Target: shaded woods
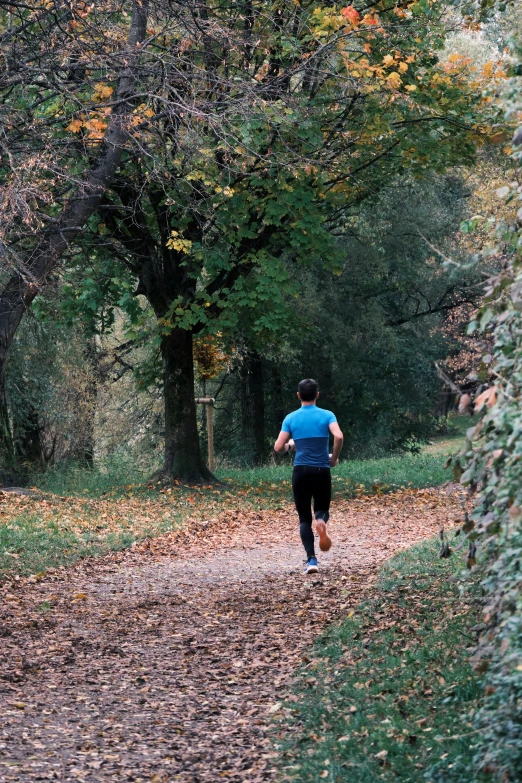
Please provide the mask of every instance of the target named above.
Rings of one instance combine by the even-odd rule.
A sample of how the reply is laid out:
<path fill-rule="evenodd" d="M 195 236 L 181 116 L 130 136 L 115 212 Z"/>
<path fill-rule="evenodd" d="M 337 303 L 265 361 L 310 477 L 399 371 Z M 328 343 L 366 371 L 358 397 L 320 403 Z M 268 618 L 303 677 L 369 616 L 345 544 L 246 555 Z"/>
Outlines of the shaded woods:
<path fill-rule="evenodd" d="M 197 392 L 218 395 L 216 446 L 221 459 L 262 463 L 298 375 L 315 375 L 343 417 L 353 448 L 369 453 L 401 448 L 433 433 L 440 410 L 434 361 L 460 353 L 459 335 L 444 332 L 447 314 L 461 307 L 461 324 L 481 297 L 480 274 L 468 269 L 466 259 L 472 249 L 458 239 L 459 221 L 470 213 L 474 195 L 461 166 L 472 163 L 497 110 L 481 100 L 480 90 L 502 78 L 500 55 L 491 43 L 492 64 L 482 68 L 443 41 L 455 21 L 433 3 L 379 3 L 368 9 L 324 7 L 314 2 L 267 9 L 266 3 L 132 3 L 76 4 L 57 1 L 41 5 L 13 4 L 5 12 L 1 43 L 8 66 L 0 83 L 6 109 L 3 142 L 4 182 L 0 413 L 5 476 L 66 459 L 138 449 L 136 460 L 149 456 L 150 470 L 161 463 L 152 443 L 162 450 L 165 476 L 208 481 L 194 401 Z M 65 410 L 55 407 L 78 362 L 89 377 L 82 382 L 93 421 L 77 435 L 56 423 Z M 200 375 L 196 356 L 204 341 L 226 359 Z M 38 358 L 48 340 L 57 358 L 46 367 Z M 196 372 L 209 389 L 195 388 L 191 374 L 195 358 Z M 463 265 L 445 268 L 448 253 Z M 124 428 L 117 417 L 125 409 Z"/>

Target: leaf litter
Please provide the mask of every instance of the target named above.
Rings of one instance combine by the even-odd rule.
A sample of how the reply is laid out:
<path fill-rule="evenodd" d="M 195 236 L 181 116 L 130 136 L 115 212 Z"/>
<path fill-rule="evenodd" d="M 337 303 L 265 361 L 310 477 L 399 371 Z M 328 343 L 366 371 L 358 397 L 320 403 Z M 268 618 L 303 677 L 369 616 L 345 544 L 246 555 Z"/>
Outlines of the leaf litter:
<path fill-rule="evenodd" d="M 0 635 L 3 639 L 0 666 L 0 781 L 150 781 L 154 783 L 211 783 L 219 779 L 241 783 L 259 783 L 276 779 L 275 754 L 270 732 L 290 691 L 292 678 L 313 642 L 326 625 L 346 616 L 371 592 L 378 567 L 395 552 L 451 526 L 460 508 L 459 498 L 431 488 L 336 502 L 329 527 L 335 546 L 320 558 L 321 573 L 304 579 L 296 516 L 293 508 L 219 510 L 212 516 L 190 518 L 182 528 L 136 543 L 129 549 L 28 577 L 18 576 L 0 584 Z"/>

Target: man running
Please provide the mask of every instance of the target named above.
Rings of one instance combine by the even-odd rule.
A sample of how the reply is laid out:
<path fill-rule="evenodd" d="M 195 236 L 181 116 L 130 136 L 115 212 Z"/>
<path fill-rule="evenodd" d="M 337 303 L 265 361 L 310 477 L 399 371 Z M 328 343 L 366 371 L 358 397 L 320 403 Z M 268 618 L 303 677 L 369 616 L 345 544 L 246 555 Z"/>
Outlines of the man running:
<path fill-rule="evenodd" d="M 312 521 L 311 502 L 313 497 L 316 526 L 319 537 L 319 544 L 322 551 L 328 551 L 332 545 L 326 530 L 331 499 L 331 467 L 336 467 L 343 442 L 343 434 L 333 413 L 317 407 L 316 402 L 319 396 L 317 381 L 310 379 L 303 379 L 298 385 L 297 395 L 301 402 L 301 407 L 285 417 L 281 431 L 274 445 L 274 450 L 278 453 L 296 450 L 292 479 L 292 485 L 295 503 L 300 523 L 300 535 L 308 559 L 303 573 L 308 574 L 318 572 L 318 564 L 315 554 Z M 332 433 L 334 440 L 333 453 L 329 454 L 329 433 Z"/>

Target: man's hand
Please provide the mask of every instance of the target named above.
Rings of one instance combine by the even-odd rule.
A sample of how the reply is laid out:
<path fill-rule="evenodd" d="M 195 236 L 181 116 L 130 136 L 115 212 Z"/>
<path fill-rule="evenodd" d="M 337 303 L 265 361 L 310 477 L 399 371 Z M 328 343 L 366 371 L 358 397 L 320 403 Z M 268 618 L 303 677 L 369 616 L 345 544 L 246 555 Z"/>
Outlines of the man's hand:
<path fill-rule="evenodd" d="M 339 455 L 342 448 L 343 442 L 343 434 L 337 422 L 334 422 L 329 425 L 329 429 L 334 438 L 333 452 L 329 455 L 330 459 L 330 467 L 334 467 L 338 464 L 339 460 Z"/>
<path fill-rule="evenodd" d="M 285 450 L 288 454 L 289 451 L 295 451 L 295 443 L 293 439 L 290 439 L 285 445 Z"/>

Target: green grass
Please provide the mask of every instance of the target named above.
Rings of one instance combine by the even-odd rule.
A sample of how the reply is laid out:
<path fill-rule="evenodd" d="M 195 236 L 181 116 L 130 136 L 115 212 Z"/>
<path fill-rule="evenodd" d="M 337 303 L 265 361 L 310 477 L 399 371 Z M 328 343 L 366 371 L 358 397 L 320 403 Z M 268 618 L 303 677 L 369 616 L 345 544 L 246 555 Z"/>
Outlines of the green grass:
<path fill-rule="evenodd" d="M 464 443 L 467 430 L 477 424 L 481 416 L 467 416 L 453 416 L 449 418 L 447 430 L 444 434 L 438 435 L 432 439 L 431 443 L 423 447 L 422 453 L 427 454 L 444 454 L 448 455 L 456 452 Z"/>
<path fill-rule="evenodd" d="M 102 534 L 97 534 L 90 531 L 79 534 L 60 525 L 56 521 L 33 514 L 19 514 L 8 523 L 0 525 L 0 577 L 15 572 L 23 574 L 37 574 L 48 569 L 70 564 L 80 559 L 90 556 L 98 556 L 130 546 L 135 537 L 129 532 L 124 530 Z"/>
<path fill-rule="evenodd" d="M 97 462 L 93 468 L 88 468 L 84 465 L 73 464 L 59 465 L 48 470 L 44 473 L 33 474 L 30 484 L 43 491 L 62 496 L 71 495 L 83 495 L 97 497 L 118 488 L 124 489 L 131 485 L 139 484 L 146 481 L 150 472 L 146 473 L 137 469 L 132 462 L 119 456 L 113 458 Z"/>
<path fill-rule="evenodd" d="M 456 568 L 455 560 L 439 561 L 437 542 L 427 542 L 391 559 L 382 571 L 380 583 L 370 601 L 358 607 L 353 616 L 328 630 L 308 653 L 309 662 L 298 674 L 293 701 L 288 701 L 282 711 L 274 746 L 279 752 L 280 779 L 308 783 L 324 780 L 339 783 L 373 783 L 377 781 L 413 783 L 479 783 L 482 779 L 472 767 L 474 734 L 470 718 L 481 700 L 481 683 L 469 665 L 467 647 L 472 647 L 475 639 L 470 629 L 477 621 L 480 609 L 477 599 L 478 579 L 464 579 L 465 593 L 461 597 L 459 582 L 448 579 Z"/>
<path fill-rule="evenodd" d="M 422 487 L 439 485 L 450 478 L 450 473 L 444 469 L 444 452 L 414 455 L 406 454 L 368 460 L 353 460 L 341 462 L 332 472 L 333 484 L 342 494 L 350 497 L 359 492 L 392 491 L 401 487 Z M 33 485 L 43 491 L 62 496 L 72 495 L 93 497 L 126 492 L 131 487 L 133 491 L 151 491 L 146 482 L 146 475 L 138 473 L 120 463 L 103 465 L 92 469 L 75 466 L 52 470 L 45 474 L 33 477 Z M 216 471 L 216 478 L 241 490 L 245 488 L 264 491 L 271 496 L 272 484 L 283 490 L 290 485 L 291 473 L 291 463 L 289 459 L 281 464 L 249 469 L 225 469 Z"/>
<path fill-rule="evenodd" d="M 475 422 L 468 416 L 455 416 L 450 419 L 447 433 L 436 437 L 418 454 L 399 454 L 374 459 L 342 461 L 332 472 L 334 491 L 338 496 L 348 497 L 375 492 L 388 492 L 408 487 L 421 488 L 440 485 L 451 479 L 451 472 L 444 467 L 447 456 L 456 452 L 464 442 L 466 430 Z M 291 464 L 289 459 L 281 464 L 250 469 L 230 469 L 217 471 L 217 476 L 220 480 L 230 482 L 238 487 L 251 487 L 261 491 L 278 486 L 284 482 L 289 486 L 291 475 Z"/>

